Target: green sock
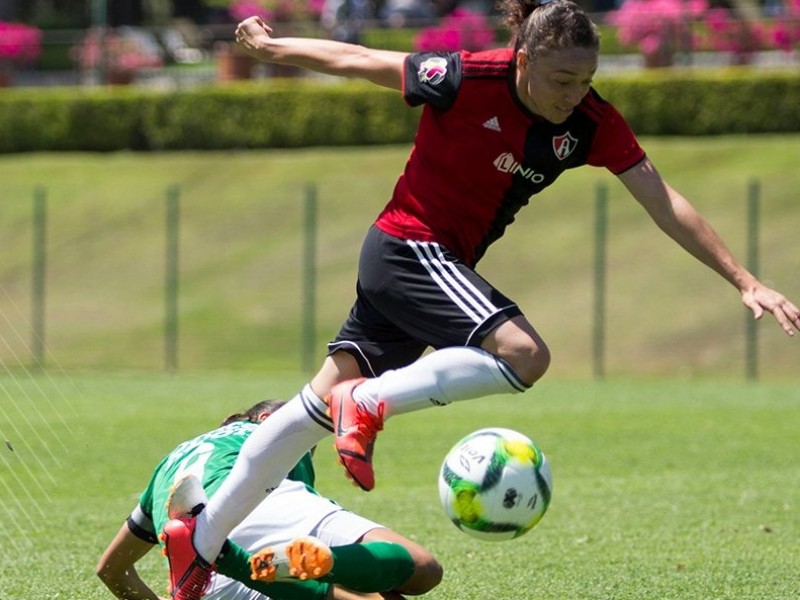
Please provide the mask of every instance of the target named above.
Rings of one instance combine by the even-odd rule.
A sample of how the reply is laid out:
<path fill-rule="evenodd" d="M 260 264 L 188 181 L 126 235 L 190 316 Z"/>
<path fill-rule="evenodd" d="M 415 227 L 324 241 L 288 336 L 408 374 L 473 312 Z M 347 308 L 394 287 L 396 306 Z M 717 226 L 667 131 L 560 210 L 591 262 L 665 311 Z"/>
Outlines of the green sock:
<path fill-rule="evenodd" d="M 407 580 L 415 570 L 413 560 L 407 549 L 397 543 L 378 541 L 331 547 L 334 560 L 333 570 L 322 580 L 333 582 L 358 592 L 382 592 L 395 589 Z"/>
<path fill-rule="evenodd" d="M 334 560 L 333 568 L 329 574 L 318 580 L 266 583 L 252 580 L 249 560 L 250 554 L 238 545 L 229 541 L 216 561 L 217 572 L 243 583 L 249 587 L 270 597 L 276 597 L 285 600 L 322 600 L 327 594 L 331 583 L 336 583 L 355 591 L 368 593 L 389 591 L 398 587 L 410 577 L 414 570 L 413 560 L 409 552 L 402 546 L 396 543 L 379 541 L 331 547 Z"/>
<path fill-rule="evenodd" d="M 327 595 L 331 584 L 320 580 L 315 580 L 268 583 L 251 580 L 250 554 L 234 542 L 228 540 L 216 562 L 216 572 L 243 583 L 249 587 L 271 598 L 280 598 L 284 600 L 323 600 Z"/>

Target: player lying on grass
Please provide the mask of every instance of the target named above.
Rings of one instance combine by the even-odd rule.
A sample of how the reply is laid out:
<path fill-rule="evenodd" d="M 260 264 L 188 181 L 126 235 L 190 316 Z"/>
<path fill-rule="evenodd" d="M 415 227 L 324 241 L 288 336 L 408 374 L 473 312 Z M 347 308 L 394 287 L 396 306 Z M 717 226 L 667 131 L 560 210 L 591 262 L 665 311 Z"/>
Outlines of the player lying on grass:
<path fill-rule="evenodd" d="M 436 586 L 442 578 L 441 566 L 426 549 L 393 531 L 342 508 L 313 490 L 314 474 L 311 453 L 307 453 L 288 476 L 232 533 L 217 561 L 218 573 L 207 582 L 206 597 L 210 600 L 229 598 L 240 600 L 353 600 L 360 598 L 402 599 L 404 594 L 422 594 Z M 180 444 L 158 464 L 138 504 L 102 555 L 96 569 L 97 574 L 114 595 L 125 600 L 154 600 L 160 598 L 138 575 L 135 564 L 160 541 L 169 544 L 170 533 L 184 525 L 184 518 L 201 509 L 227 476 L 244 442 L 258 424 L 283 405 L 281 401 L 269 400 L 258 403 L 244 413 L 232 415 L 218 428 Z M 174 529 L 167 528 L 160 540 L 157 535 L 167 522 Z M 177 582 L 171 579 L 170 586 L 174 590 Z"/>

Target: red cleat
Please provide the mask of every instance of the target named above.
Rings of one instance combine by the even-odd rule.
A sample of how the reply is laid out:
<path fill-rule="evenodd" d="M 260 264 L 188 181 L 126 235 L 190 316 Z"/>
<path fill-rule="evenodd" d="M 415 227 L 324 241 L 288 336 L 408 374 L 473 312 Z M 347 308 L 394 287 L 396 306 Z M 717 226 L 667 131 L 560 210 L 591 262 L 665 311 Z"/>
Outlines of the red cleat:
<path fill-rule="evenodd" d="M 209 585 L 214 566 L 203 559 L 195 550 L 192 539 L 196 523 L 196 518 L 181 518 L 168 521 L 164 527 L 160 537 L 164 545 L 163 553 L 168 558 L 170 578 L 170 596 L 176 600 L 199 600 L 204 594 Z"/>
<path fill-rule="evenodd" d="M 329 410 L 334 429 L 335 446 L 340 462 L 345 468 L 347 475 L 357 486 L 366 491 L 372 490 L 375 484 L 372 463 L 374 444 L 378 433 L 383 427 L 383 403 L 379 404 L 379 410 L 377 415 L 370 413 L 366 408 L 354 401 L 352 394 L 354 388 L 363 382 L 364 378 L 343 381 L 333 387 L 328 398 Z"/>

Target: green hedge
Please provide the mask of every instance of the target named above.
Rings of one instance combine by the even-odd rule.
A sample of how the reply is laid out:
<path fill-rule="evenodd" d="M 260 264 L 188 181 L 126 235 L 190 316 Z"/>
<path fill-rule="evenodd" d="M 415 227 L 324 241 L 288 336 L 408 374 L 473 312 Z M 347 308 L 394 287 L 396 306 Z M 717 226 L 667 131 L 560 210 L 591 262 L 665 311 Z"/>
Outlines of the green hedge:
<path fill-rule="evenodd" d="M 150 148 L 167 149 L 202 149 L 292 147 L 323 145 L 352 145 L 397 143 L 409 140 L 418 118 L 416 112 L 407 108 L 398 93 L 363 84 L 352 83 L 341 85 L 321 84 L 306 80 L 268 80 L 261 83 L 217 87 L 200 91 L 166 95 L 151 99 L 145 108 L 143 116 L 143 129 Z"/>
<path fill-rule="evenodd" d="M 800 76 L 793 72 L 761 72 L 745 68 L 701 71 L 671 69 L 644 72 L 636 76 L 598 77 L 597 90 L 615 105 L 639 135 L 711 135 L 753 133 L 793 132 L 800 131 Z"/>
<path fill-rule="evenodd" d="M 148 103 L 147 98 L 133 90 L 122 90 L 88 92 L 78 88 L 58 88 L 44 90 L 16 89 L 0 92 L 0 152 L 53 150 L 58 151 L 84 150 L 103 151 L 147 147 L 141 122 L 143 109 Z"/>
<path fill-rule="evenodd" d="M 0 91 L 0 152 L 83 150 L 87 151 L 254 148 L 403 143 L 412 141 L 419 111 L 407 107 L 399 93 L 362 82 L 331 83 L 308 79 L 272 79 L 170 92 L 156 92 L 133 87 L 33 89 L 12 89 Z M 796 74 L 732 69 L 723 71 L 676 71 L 640 72 L 635 75 L 601 76 L 597 82 L 598 91 L 615 104 L 639 135 L 703 135 L 800 131 L 800 78 Z"/>

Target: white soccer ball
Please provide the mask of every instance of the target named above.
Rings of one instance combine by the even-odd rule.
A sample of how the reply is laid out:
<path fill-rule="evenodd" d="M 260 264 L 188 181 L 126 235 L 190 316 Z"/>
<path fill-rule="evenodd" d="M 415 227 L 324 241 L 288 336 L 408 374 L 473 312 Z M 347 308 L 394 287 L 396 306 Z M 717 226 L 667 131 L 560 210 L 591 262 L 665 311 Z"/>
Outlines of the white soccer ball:
<path fill-rule="evenodd" d="M 476 431 L 463 438 L 448 453 L 439 472 L 439 492 L 442 505 L 448 517 L 461 531 L 483 540 L 498 541 L 516 538 L 531 530 L 543 517 L 549 506 L 552 493 L 552 477 L 547 459 L 533 441 L 519 432 L 503 428 L 489 428 Z"/>

